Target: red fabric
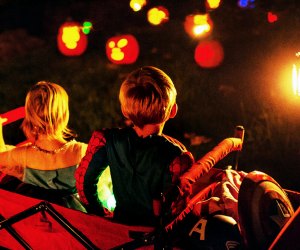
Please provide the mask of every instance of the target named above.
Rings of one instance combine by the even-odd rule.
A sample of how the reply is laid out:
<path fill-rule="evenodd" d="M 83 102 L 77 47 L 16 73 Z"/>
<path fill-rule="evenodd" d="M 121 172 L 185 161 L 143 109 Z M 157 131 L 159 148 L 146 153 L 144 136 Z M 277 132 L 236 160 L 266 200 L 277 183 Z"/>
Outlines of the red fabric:
<path fill-rule="evenodd" d="M 106 141 L 104 135 L 99 131 L 94 131 L 88 145 L 88 147 L 85 155 L 82 159 L 80 164 L 75 173 L 76 185 L 77 190 L 80 197 L 80 199 L 84 204 L 88 205 L 88 201 L 85 196 L 84 189 L 84 177 L 90 162 L 91 161 L 93 156 L 97 150 L 105 145 Z"/>
<path fill-rule="evenodd" d="M 21 119 L 25 117 L 25 108 L 26 107 L 22 106 L 20 107 L 19 107 L 1 114 L 0 115 L 3 118 L 7 118 L 7 121 L 2 124 L 3 126 L 11 123 L 20 119 Z M 0 172 L 0 183 L 6 174 L 1 172 Z M 20 146 L 26 143 L 28 143 L 27 139 L 26 141 L 22 142 L 16 146 Z"/>
<path fill-rule="evenodd" d="M 52 204 L 55 210 L 60 214 L 89 239 L 95 245 L 101 249 L 109 249 L 133 240 L 128 235 L 129 230 L 145 232 L 153 231 L 153 229 L 149 227 L 133 226 L 127 226 L 112 222 L 104 218 L 93 215 L 89 215 L 78 211 Z M 86 249 L 74 238 L 46 212 L 46 217 L 43 217 L 41 212 L 36 214 L 14 224 L 12 226 L 24 239 L 33 249 L 45 249 L 49 250 L 66 249 Z M 36 205 L 41 202 L 41 200 L 30 198 L 0 189 L 0 213 L 4 218 L 8 218 L 24 210 Z M 4 228 L 0 232 L 0 246 L 17 250 L 23 248 Z M 50 228 L 50 222 L 52 225 Z"/>
<path fill-rule="evenodd" d="M 166 230 L 169 231 L 180 221 L 184 220 L 187 214 L 191 212 L 200 218 L 200 217 L 217 212 L 233 217 L 238 222 L 238 213 L 237 202 L 239 189 L 243 179 L 246 175 L 246 173 L 242 171 L 228 170 L 224 170 L 212 168 L 207 174 L 200 177 L 193 185 L 193 195 L 192 193 L 186 205 L 184 202 L 184 209 L 182 209 L 182 205 L 178 203 L 171 205 L 176 207 L 172 210 L 174 214 L 179 214 L 173 221 L 166 226 Z M 177 209 L 181 209 L 180 213 Z"/>
<path fill-rule="evenodd" d="M 25 110 L 24 106 L 20 107 L 19 107 L 9 111 L 0 115 L 3 118 L 7 118 L 7 121 L 2 124 L 5 125 L 13 122 L 20 119 L 24 118 L 25 114 Z"/>
<path fill-rule="evenodd" d="M 193 155 L 188 151 L 186 151 L 181 155 L 175 158 L 172 163 L 171 163 L 169 168 L 170 172 L 172 175 L 172 183 L 177 183 L 178 180 L 182 174 L 183 174 L 193 165 L 194 161 Z"/>

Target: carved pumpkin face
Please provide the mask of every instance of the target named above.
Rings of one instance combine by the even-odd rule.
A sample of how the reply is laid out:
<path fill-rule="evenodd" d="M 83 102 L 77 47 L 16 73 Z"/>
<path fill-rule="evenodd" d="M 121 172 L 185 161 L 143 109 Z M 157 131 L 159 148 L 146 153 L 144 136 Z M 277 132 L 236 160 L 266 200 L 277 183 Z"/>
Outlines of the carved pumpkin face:
<path fill-rule="evenodd" d="M 211 68 L 219 66 L 222 62 L 224 57 L 224 53 L 222 45 L 217 41 L 213 40 L 209 41 L 206 41 L 200 42 L 197 46 L 195 50 L 194 58 L 198 65 L 204 68 Z"/>
<path fill-rule="evenodd" d="M 75 22 L 66 22 L 60 27 L 57 39 L 58 48 L 61 53 L 66 56 L 78 56 L 84 53 L 87 47 L 87 36 L 82 32 L 82 28 L 80 24 Z"/>
<path fill-rule="evenodd" d="M 130 64 L 134 63 L 137 59 L 139 54 L 139 45 L 135 37 L 129 34 L 125 35 L 122 35 L 113 37 L 108 40 L 106 44 L 106 53 L 107 57 L 112 63 L 117 64 Z"/>

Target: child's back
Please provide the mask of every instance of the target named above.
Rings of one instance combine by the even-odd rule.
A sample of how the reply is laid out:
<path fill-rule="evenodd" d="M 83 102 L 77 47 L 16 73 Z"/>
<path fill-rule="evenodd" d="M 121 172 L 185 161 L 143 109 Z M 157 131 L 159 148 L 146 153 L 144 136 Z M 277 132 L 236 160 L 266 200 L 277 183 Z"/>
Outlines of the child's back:
<path fill-rule="evenodd" d="M 177 110 L 176 99 L 176 90 L 170 78 L 162 71 L 153 67 L 145 67 L 135 71 L 128 76 L 121 86 L 120 95 L 121 108 L 124 116 L 133 123 L 133 127 L 118 129 L 105 129 L 94 132 L 88 146 L 87 153 L 76 172 L 77 186 L 82 201 L 90 207 L 92 211 L 98 213 L 102 212 L 101 205 L 97 197 L 97 191 L 96 184 L 100 175 L 109 165 L 110 169 L 116 203 L 114 218 L 124 223 L 137 224 L 153 224 L 160 211 L 159 203 L 161 198 L 161 194 L 167 191 L 172 185 L 177 183 L 179 177 L 190 165 L 193 159 L 182 144 L 176 140 L 162 134 L 165 122 L 176 115 Z"/>

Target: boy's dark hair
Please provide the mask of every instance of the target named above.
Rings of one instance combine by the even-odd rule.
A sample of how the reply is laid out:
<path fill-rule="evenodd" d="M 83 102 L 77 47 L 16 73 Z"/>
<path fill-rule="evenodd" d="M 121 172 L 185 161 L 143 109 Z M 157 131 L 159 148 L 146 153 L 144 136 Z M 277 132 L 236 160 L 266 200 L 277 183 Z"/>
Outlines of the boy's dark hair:
<path fill-rule="evenodd" d="M 171 79 L 164 71 L 152 66 L 145 66 L 130 73 L 121 85 L 119 96 L 122 111 L 125 117 L 132 121 L 135 126 L 142 128 L 147 124 L 158 124 L 167 120 L 173 106 L 176 102 L 176 98 L 177 92 Z"/>

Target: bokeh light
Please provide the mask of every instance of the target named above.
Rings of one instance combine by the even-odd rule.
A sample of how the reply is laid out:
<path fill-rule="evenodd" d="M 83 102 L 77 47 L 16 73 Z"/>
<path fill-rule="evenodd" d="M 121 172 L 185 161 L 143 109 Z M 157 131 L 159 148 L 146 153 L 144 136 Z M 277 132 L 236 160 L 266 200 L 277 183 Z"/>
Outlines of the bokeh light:
<path fill-rule="evenodd" d="M 137 12 L 141 10 L 147 3 L 147 1 L 145 0 L 131 0 L 130 2 L 130 6 L 133 11 Z"/>
<path fill-rule="evenodd" d="M 224 58 L 224 53 L 222 45 L 218 41 L 214 40 L 209 40 L 211 41 L 203 41 L 198 44 L 195 50 L 194 58 L 198 65 L 204 68 L 213 68 L 219 66 L 222 62 Z"/>
<path fill-rule="evenodd" d="M 147 13 L 147 18 L 149 23 L 153 25 L 159 25 L 168 21 L 169 19 L 169 10 L 162 6 L 158 6 L 150 9 Z"/>
<path fill-rule="evenodd" d="M 88 21 L 86 21 L 83 23 L 82 32 L 87 35 L 90 33 L 90 32 L 92 28 L 92 23 Z"/>
<path fill-rule="evenodd" d="M 208 9 L 216 9 L 220 6 L 221 2 L 221 0 L 207 0 L 206 3 Z"/>
<path fill-rule="evenodd" d="M 185 22 L 184 23 L 184 27 L 187 34 L 194 38 L 201 37 L 205 37 L 209 35 L 212 31 L 213 27 L 213 23 L 208 13 L 205 14 L 200 14 L 190 15 L 186 16 Z"/>

